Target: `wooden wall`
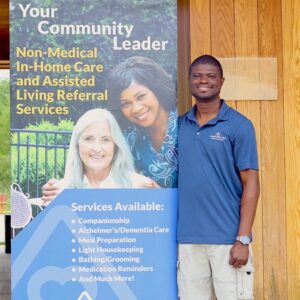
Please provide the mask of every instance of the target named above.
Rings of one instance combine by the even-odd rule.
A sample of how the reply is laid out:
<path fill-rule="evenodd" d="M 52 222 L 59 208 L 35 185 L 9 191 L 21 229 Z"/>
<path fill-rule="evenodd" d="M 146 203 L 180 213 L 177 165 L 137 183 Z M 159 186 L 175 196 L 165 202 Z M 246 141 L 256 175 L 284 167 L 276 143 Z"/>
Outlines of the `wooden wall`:
<path fill-rule="evenodd" d="M 9 1 L 7 0 L 0 0 L 0 60 L 3 60 L 8 61 L 9 59 Z"/>
<path fill-rule="evenodd" d="M 179 29 L 179 40 L 185 42 L 190 52 L 190 61 L 202 54 L 211 54 L 220 58 L 235 57 L 277 57 L 278 101 L 229 101 L 230 105 L 247 116 L 253 121 L 256 131 L 259 149 L 261 192 L 254 227 L 254 249 L 256 273 L 255 286 L 255 299 L 286 300 L 300 300 L 300 294 L 300 0 L 178 0 L 179 18 L 185 27 Z M 192 102 L 188 94 L 188 89 L 185 82 L 185 86 L 179 85 L 180 110 L 191 106 Z M 179 68 L 180 78 L 187 77 L 186 57 L 182 57 L 179 50 Z M 181 8 L 189 7 L 189 16 Z M 181 34 L 188 23 L 189 30 Z M 188 21 L 182 21 L 187 16 Z"/>

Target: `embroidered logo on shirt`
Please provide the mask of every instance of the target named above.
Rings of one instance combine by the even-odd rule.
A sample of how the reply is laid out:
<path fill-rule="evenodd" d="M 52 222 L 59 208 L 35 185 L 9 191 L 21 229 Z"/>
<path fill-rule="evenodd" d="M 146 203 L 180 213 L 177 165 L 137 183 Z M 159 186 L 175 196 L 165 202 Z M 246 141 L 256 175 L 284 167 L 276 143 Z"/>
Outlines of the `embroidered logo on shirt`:
<path fill-rule="evenodd" d="M 222 141 L 226 140 L 226 136 L 223 135 L 219 132 L 218 132 L 214 135 L 210 135 L 210 139 L 220 141 Z"/>

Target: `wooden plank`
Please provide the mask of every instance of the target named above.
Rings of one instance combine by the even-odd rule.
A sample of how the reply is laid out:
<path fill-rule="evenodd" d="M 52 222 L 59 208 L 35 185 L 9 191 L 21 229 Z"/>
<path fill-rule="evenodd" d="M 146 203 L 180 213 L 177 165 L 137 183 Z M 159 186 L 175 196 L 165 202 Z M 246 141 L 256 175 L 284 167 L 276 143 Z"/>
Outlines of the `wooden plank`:
<path fill-rule="evenodd" d="M 199 56 L 202 55 L 211 53 L 211 33 L 210 22 L 211 24 L 210 15 L 210 2 L 206 0 L 190 0 L 190 26 L 191 48 L 191 62 Z M 195 105 L 195 100 L 193 97 L 190 106 Z"/>
<path fill-rule="evenodd" d="M 251 57 L 258 58 L 258 28 L 257 5 L 257 0 L 241 0 L 235 3 L 235 49 L 236 57 L 246 58 Z M 258 205 L 253 229 L 254 239 L 253 248 L 254 254 L 255 276 L 255 283 L 254 290 L 255 300 L 263 299 L 263 292 L 264 288 L 263 283 L 263 241 L 262 226 L 263 222 L 262 201 L 261 196 L 258 203 Z M 255 128 L 259 155 L 259 159 L 261 162 L 260 139 L 260 106 L 259 101 L 239 101 L 237 104 L 237 109 L 251 120 Z M 260 178 L 262 173 L 260 167 Z M 259 80 L 258 75 L 256 80 Z"/>
<path fill-rule="evenodd" d="M 234 7 L 233 0 L 211 0 L 211 43 L 212 55 L 222 58 L 227 57 L 235 57 L 234 34 L 235 34 L 234 25 Z M 231 99 L 226 99 L 229 105 L 234 108 L 236 108 L 236 103 L 232 101 L 228 101 Z M 226 81 L 226 74 L 224 74 L 225 79 Z"/>
<path fill-rule="evenodd" d="M 211 0 L 211 29 L 212 51 L 213 55 L 221 57 L 235 57 L 234 38 L 234 11 L 233 0 Z"/>
<path fill-rule="evenodd" d="M 7 0 L 1 0 L 0 3 L 0 28 L 8 28 L 9 18 L 9 1 Z"/>
<path fill-rule="evenodd" d="M 285 151 L 286 155 L 285 159 L 286 165 L 286 203 L 287 225 L 287 265 L 288 287 L 288 300 L 298 300 L 300 296 L 300 271 L 299 267 L 300 255 L 300 165 L 300 146 L 299 142 L 300 138 L 300 59 L 300 20 L 299 16 L 300 10 L 300 2 L 296 0 L 285 0 L 283 3 L 283 31 L 284 79 L 284 109 L 285 131 Z"/>
<path fill-rule="evenodd" d="M 286 240 L 285 190 L 285 176 L 284 133 L 283 106 L 283 91 L 282 80 L 283 76 L 282 65 L 282 44 L 281 21 L 281 0 L 258 0 L 259 57 L 273 57 L 277 58 L 278 66 L 278 101 L 261 101 L 261 145 L 262 189 L 261 196 L 263 200 L 263 239 L 264 243 L 263 247 L 264 255 L 264 299 L 287 299 Z"/>
<path fill-rule="evenodd" d="M 210 17 L 210 2 L 206 0 L 190 0 L 190 27 L 191 33 L 190 31 L 191 41 L 191 59 L 192 61 L 197 57 L 204 54 L 211 54 L 211 38 L 210 34 L 211 30 L 210 25 L 211 22 Z"/>
<path fill-rule="evenodd" d="M 9 60 L 0 60 L 0 69 L 9 69 L 10 68 L 10 64 Z"/>
<path fill-rule="evenodd" d="M 177 3 L 178 27 L 178 77 L 177 83 L 178 91 L 178 110 L 179 114 L 183 114 L 185 112 L 190 109 L 191 103 L 191 98 L 189 90 L 188 81 L 188 72 L 190 61 L 190 27 L 189 18 L 190 20 L 189 11 L 189 0 L 178 0 Z"/>
<path fill-rule="evenodd" d="M 0 3 L 0 53 L 0 60 L 9 60 L 9 1 L 7 0 L 1 0 Z"/>

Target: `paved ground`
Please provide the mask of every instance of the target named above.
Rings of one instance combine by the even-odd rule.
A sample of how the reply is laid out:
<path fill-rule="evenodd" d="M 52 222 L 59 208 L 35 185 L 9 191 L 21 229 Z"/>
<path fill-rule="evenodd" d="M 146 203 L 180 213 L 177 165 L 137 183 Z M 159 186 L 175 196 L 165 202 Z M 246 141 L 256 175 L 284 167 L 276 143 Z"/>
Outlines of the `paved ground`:
<path fill-rule="evenodd" d="M 3 300 L 10 300 L 11 298 L 11 284 L 10 286 L 11 279 L 10 260 L 10 255 L 4 253 L 4 247 L 0 245 L 0 299 Z"/>

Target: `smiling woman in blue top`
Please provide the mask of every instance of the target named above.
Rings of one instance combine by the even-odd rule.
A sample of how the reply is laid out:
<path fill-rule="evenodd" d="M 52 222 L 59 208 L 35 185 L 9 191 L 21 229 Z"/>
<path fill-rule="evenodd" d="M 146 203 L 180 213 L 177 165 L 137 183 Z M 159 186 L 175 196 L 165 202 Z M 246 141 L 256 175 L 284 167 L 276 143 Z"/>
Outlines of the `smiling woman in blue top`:
<path fill-rule="evenodd" d="M 112 69 L 108 78 L 109 90 L 109 109 L 114 112 L 124 132 L 134 158 L 137 170 L 154 180 L 160 187 L 177 187 L 177 174 L 178 162 L 176 148 L 177 150 L 177 111 L 176 88 L 169 75 L 163 70 L 161 66 L 149 58 L 136 56 L 129 58 Z"/>

